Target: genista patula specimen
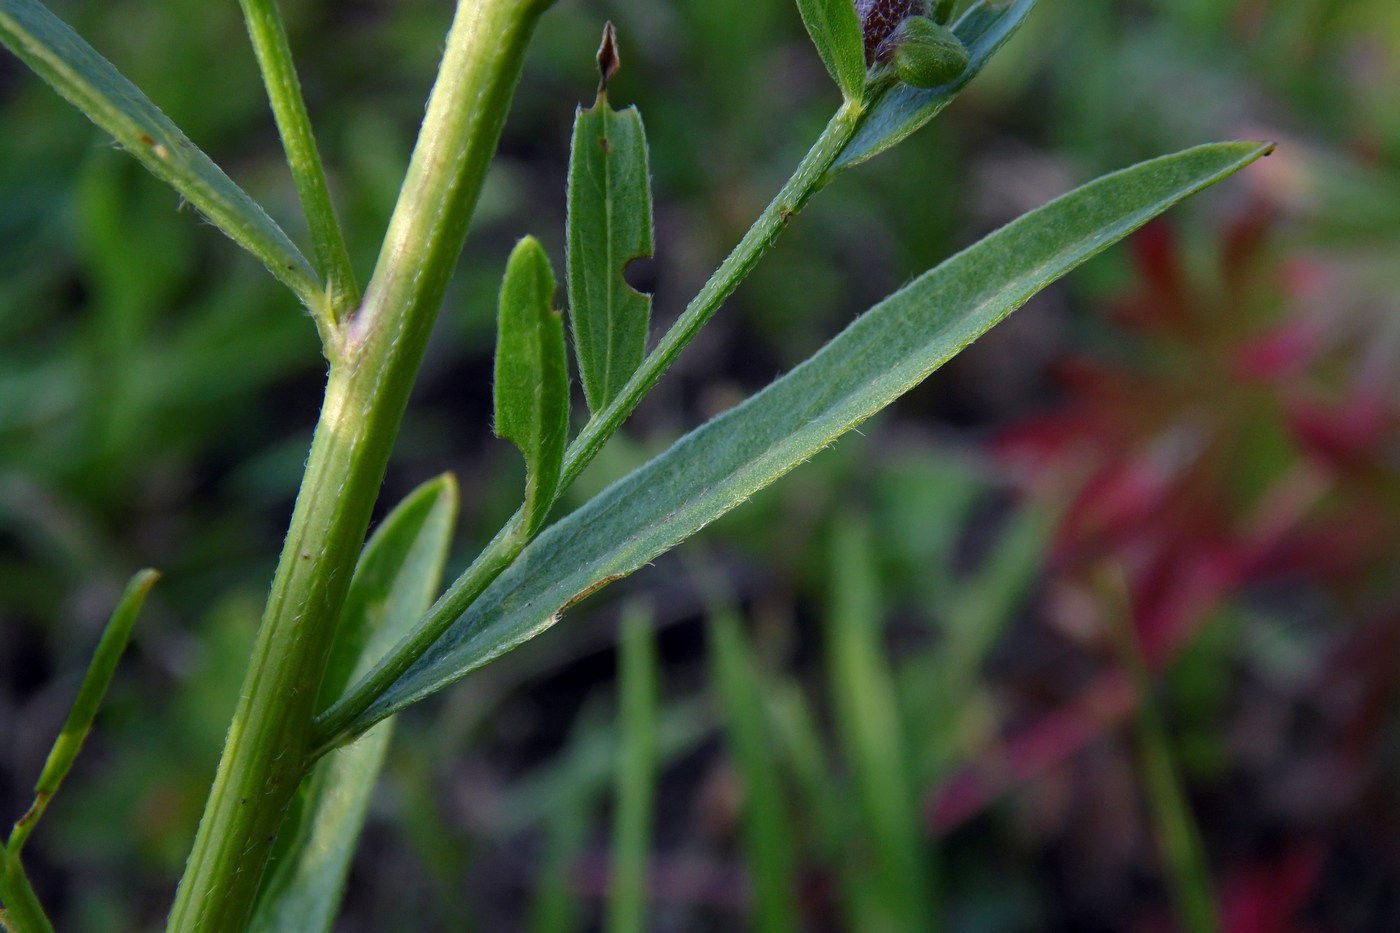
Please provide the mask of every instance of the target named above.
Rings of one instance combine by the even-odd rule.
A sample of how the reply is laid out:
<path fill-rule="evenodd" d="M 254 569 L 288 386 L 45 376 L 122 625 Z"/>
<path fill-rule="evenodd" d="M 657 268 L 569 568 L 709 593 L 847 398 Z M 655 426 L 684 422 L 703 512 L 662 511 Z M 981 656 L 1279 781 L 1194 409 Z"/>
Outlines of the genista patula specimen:
<path fill-rule="evenodd" d="M 833 116 L 791 175 L 672 325 L 652 334 L 649 298 L 631 290 L 622 275 L 628 261 L 652 254 L 652 176 L 644 124 L 635 108 L 615 109 L 608 89 L 575 115 L 564 233 L 572 355 L 555 297 L 557 259 L 522 229 L 495 307 L 455 308 L 454 313 L 497 317 L 495 368 L 469 376 L 494 387 L 494 425 L 525 461 L 526 483 L 503 491 L 522 503 L 458 577 L 440 587 L 459 497 L 451 477 L 428 478 L 368 534 L 391 452 L 538 23 L 551 0 L 460 0 L 397 201 L 363 292 L 350 266 L 341 229 L 276 0 L 241 0 L 248 30 L 305 217 L 291 227 L 309 233 L 303 246 L 120 71 L 38 0 L 0 0 L 0 43 L 284 284 L 318 331 L 328 372 L 319 420 L 306 428 L 305 472 L 213 783 L 167 919 L 170 933 L 330 930 L 396 713 L 468 675 L 559 622 L 579 600 L 645 565 L 815 455 L 916 385 L 1047 285 L 1174 205 L 1267 154 L 1267 143 L 1231 142 L 1199 146 L 1118 171 L 1070 192 L 956 253 L 858 316 L 813 356 L 735 408 L 712 418 L 568 514 L 558 514 L 563 495 L 814 196 L 847 171 L 911 136 L 946 107 L 1025 21 L 1036 0 L 972 0 L 954 22 L 948 0 L 797 0 L 796 8 L 835 84 Z M 53 929 L 24 872 L 20 850 L 44 811 L 39 804 L 0 853 L 0 922 L 18 933 Z M 153 573 L 134 582 L 95 666 L 104 685 Z M 39 790 L 45 804 L 78 746 L 68 734 Z M 87 727 L 102 692 L 83 690 L 74 719 Z M 620 60 L 609 31 L 600 65 L 606 83 Z M 570 379 L 581 381 L 587 405 L 571 408 Z M 561 126 L 575 106 L 571 95 L 556 107 Z"/>

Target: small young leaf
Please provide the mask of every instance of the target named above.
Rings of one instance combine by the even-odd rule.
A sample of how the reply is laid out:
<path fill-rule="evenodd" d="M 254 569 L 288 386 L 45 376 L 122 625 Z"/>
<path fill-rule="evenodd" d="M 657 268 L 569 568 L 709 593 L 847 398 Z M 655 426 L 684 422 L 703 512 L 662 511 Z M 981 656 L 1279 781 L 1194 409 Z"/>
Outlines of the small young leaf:
<path fill-rule="evenodd" d="M 155 570 L 139 571 L 128 583 L 104 630 L 65 723 L 53 745 L 35 787 L 35 800 L 29 811 L 16 823 L 8 844 L 9 854 L 16 859 L 34 827 L 70 770 L 86 739 L 128 641 L 137 616 L 147 594 L 160 576 Z"/>
<path fill-rule="evenodd" d="M 585 396 L 591 411 L 597 412 L 609 403 L 642 362 L 647 339 L 651 299 L 628 286 L 622 274 L 630 261 L 651 257 L 653 250 L 652 209 L 647 144 L 641 116 L 634 106 L 615 112 L 607 101 L 606 82 L 617 69 L 618 60 L 610 23 L 599 56 L 602 81 L 594 107 L 576 113 L 569 172 L 567 238 L 567 273 L 574 346 Z"/>
<path fill-rule="evenodd" d="M 525 516 L 527 530 L 533 531 L 544 521 L 557 490 L 567 438 L 569 389 L 562 320 L 553 307 L 555 282 L 548 258 L 539 242 L 528 236 L 518 244 L 510 257 L 501 291 L 495 369 L 495 432 L 516 445 L 524 455 L 527 468 Z"/>
<path fill-rule="evenodd" d="M 316 315 L 322 314 L 323 286 L 311 266 L 281 228 L 130 81 L 38 0 L 0 0 L 0 41 L 67 100 L 112 137 L 151 172 L 171 186 L 222 231 L 257 258 Z"/>
<path fill-rule="evenodd" d="M 977 0 L 951 29 L 965 48 L 969 59 L 967 65 L 951 83 L 929 88 L 899 82 L 890 87 L 874 102 L 861 127 L 839 156 L 831 170 L 833 176 L 882 152 L 908 137 L 939 113 L 980 72 L 995 52 L 1019 29 L 1037 0 L 1014 0 L 1005 6 L 990 0 Z"/>
<path fill-rule="evenodd" d="M 850 100 L 859 100 L 863 94 L 866 76 L 864 43 L 855 7 L 851 0 L 797 0 L 804 24 L 823 62 L 845 97 Z"/>
<path fill-rule="evenodd" d="M 635 571 L 804 461 L 910 389 L 1050 283 L 1180 201 L 1230 175 L 1267 153 L 1271 146 L 1254 143 L 1226 143 L 1197 147 L 1100 178 L 1021 218 L 926 273 L 864 314 L 813 357 L 750 399 L 699 428 L 536 538 L 426 652 L 342 733 L 350 736 L 472 671 L 548 628 L 575 597 Z"/>
<path fill-rule="evenodd" d="M 250 933 L 319 933 L 331 930 L 372 790 L 377 780 L 392 733 L 391 721 L 382 723 L 351 746 L 334 751 L 317 763 L 302 786 L 281 832 L 249 926 Z M 447 474 L 420 486 L 392 511 L 367 543 L 353 575 L 321 695 L 333 699 L 353 677 L 365 672 L 429 606 L 438 589 L 456 517 L 458 498 L 456 482 Z"/>

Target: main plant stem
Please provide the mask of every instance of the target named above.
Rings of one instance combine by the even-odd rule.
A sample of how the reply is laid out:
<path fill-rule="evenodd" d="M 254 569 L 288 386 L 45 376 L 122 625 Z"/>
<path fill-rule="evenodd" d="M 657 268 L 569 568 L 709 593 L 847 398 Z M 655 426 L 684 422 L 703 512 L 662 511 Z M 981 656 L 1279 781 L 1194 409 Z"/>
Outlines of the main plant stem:
<path fill-rule="evenodd" d="M 332 369 L 297 503 L 219 767 L 166 929 L 183 933 L 242 930 L 247 922 L 272 845 L 289 802 L 308 765 L 307 743 L 316 697 L 335 627 L 407 399 L 507 111 L 530 36 L 549 0 L 460 0 L 415 152 L 373 276 L 359 310 L 343 321 L 327 347 Z"/>

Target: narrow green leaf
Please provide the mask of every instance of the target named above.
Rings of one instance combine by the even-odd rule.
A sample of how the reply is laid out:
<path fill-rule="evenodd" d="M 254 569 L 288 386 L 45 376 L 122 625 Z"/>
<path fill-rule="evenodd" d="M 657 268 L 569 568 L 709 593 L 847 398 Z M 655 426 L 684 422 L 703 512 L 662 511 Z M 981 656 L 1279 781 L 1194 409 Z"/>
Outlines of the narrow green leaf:
<path fill-rule="evenodd" d="M 252 933 L 328 931 L 333 923 L 365 814 L 391 737 L 393 722 L 383 722 L 351 746 L 336 750 L 319 761 L 305 780 L 282 831 L 249 928 Z M 368 670 L 429 606 L 438 589 L 457 513 L 458 493 L 454 478 L 446 474 L 420 486 L 393 510 L 368 541 L 353 576 L 321 694 L 323 701 L 334 698 L 355 677 Z"/>
<path fill-rule="evenodd" d="M 864 46 L 859 20 L 852 0 L 797 0 L 802 19 L 813 42 L 828 71 L 848 100 L 860 100 L 865 87 L 866 69 Z"/>
<path fill-rule="evenodd" d="M 621 635 L 620 712 L 623 742 L 616 766 L 616 805 L 614 814 L 612 887 L 608 907 L 608 933 L 642 933 L 646 929 L 648 864 L 657 761 L 658 664 L 655 651 L 651 609 L 633 605 L 624 612 Z"/>
<path fill-rule="evenodd" d="M 331 319 L 337 320 L 353 308 L 360 296 L 344 238 L 334 206 L 293 61 L 289 40 L 276 0 L 239 0 L 287 158 L 287 162 L 301 201 L 319 270 L 325 282 Z"/>
<path fill-rule="evenodd" d="M 607 32 L 600 58 L 604 81 L 593 108 L 578 110 L 575 120 L 568 185 L 567 254 L 569 299 L 575 351 L 585 396 L 592 412 L 605 408 L 632 375 L 643 360 L 648 332 L 651 298 L 634 290 L 624 279 L 623 272 L 631 261 L 650 257 L 653 252 L 652 208 L 647 144 L 641 116 L 634 106 L 615 112 L 607 100 L 606 81 L 618 62 Z"/>
<path fill-rule="evenodd" d="M 111 64 L 37 0 L 0 0 L 0 40 L 55 90 L 113 138 L 151 172 L 171 186 L 221 230 L 256 257 L 304 303 L 321 324 L 325 313 L 323 287 L 314 270 L 279 226 L 132 83 Z"/>
<path fill-rule="evenodd" d="M 815 356 L 738 407 L 710 421 L 540 535 L 397 681 L 342 732 L 350 735 L 454 681 L 549 627 L 576 598 L 629 574 L 810 457 L 911 388 L 1051 282 L 1180 201 L 1248 165 L 1271 149 L 1258 143 L 1227 143 L 1198 147 L 1106 176 L 1026 215 L 925 274 L 860 317 Z"/>
<path fill-rule="evenodd" d="M 150 569 L 139 572 L 130 580 L 104 630 L 64 725 L 53 745 L 35 787 L 35 799 L 26 813 L 15 823 L 7 843 L 0 850 L 0 924 L 13 933 L 53 933 L 53 928 L 24 870 L 21 854 L 25 844 L 70 770 L 89 732 L 125 647 L 144 599 L 160 575 Z"/>
<path fill-rule="evenodd" d="M 759 670 L 738 620 L 731 612 L 722 611 L 712 614 L 709 631 L 712 684 L 724 713 L 726 737 L 745 790 L 742 811 L 744 848 L 754 890 L 754 913 L 751 926 L 758 933 L 784 933 L 798 929 L 796 901 L 797 890 L 792 827 L 786 811 L 785 796 L 774 764 Z"/>
<path fill-rule="evenodd" d="M 827 660 L 837 731 L 855 782 L 871 862 L 861 859 L 849 867 L 867 878 L 879 892 L 872 900 L 877 917 L 867 918 L 864 929 L 913 930 L 937 929 L 913 792 L 909 785 L 909 770 L 902 753 L 903 741 L 892 672 L 884 655 L 878 581 L 868 528 L 850 519 L 841 522 L 834 533 L 830 574 L 833 590 L 827 622 Z"/>
<path fill-rule="evenodd" d="M 557 492 L 567 438 L 569 389 L 562 320 L 553 307 L 555 280 L 546 254 L 534 237 L 526 237 L 518 244 L 510 257 L 501 291 L 495 369 L 495 432 L 519 447 L 526 461 L 525 526 L 530 533 L 543 522 Z"/>
<path fill-rule="evenodd" d="M 104 630 L 65 723 L 53 745 L 35 787 L 35 800 L 28 812 L 15 824 L 8 843 L 9 855 L 17 858 L 31 832 L 70 770 L 86 739 L 128 641 L 137 616 L 147 594 L 160 576 L 155 570 L 139 571 L 128 583 Z"/>
<path fill-rule="evenodd" d="M 939 87 L 923 88 L 904 83 L 893 84 L 873 102 L 860 128 L 838 157 L 831 170 L 832 175 L 865 161 L 895 145 L 916 131 L 935 116 L 972 81 L 995 53 L 1018 30 L 1037 0 L 1016 0 L 1004 5 L 993 0 L 977 0 L 952 28 L 967 50 L 970 62 L 960 76 L 950 83 Z"/>

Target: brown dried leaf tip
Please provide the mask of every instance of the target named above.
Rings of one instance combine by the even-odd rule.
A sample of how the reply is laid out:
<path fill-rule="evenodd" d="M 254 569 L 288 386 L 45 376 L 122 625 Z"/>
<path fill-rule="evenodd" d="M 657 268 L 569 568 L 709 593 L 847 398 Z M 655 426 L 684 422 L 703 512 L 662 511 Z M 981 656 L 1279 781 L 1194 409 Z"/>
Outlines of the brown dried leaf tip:
<path fill-rule="evenodd" d="M 610 81 L 620 69 L 620 56 L 617 49 L 615 28 L 613 22 L 607 21 L 603 31 L 602 41 L 597 56 L 600 77 L 599 94 L 605 93 Z"/>
<path fill-rule="evenodd" d="M 928 14 L 927 0 L 856 0 L 856 8 L 864 39 L 866 62 L 868 66 L 874 64 L 878 55 L 889 50 L 882 50 L 881 46 L 905 19 L 912 16 Z"/>

